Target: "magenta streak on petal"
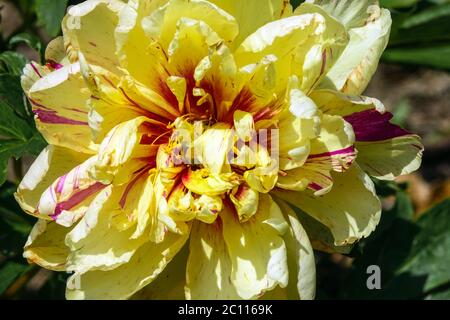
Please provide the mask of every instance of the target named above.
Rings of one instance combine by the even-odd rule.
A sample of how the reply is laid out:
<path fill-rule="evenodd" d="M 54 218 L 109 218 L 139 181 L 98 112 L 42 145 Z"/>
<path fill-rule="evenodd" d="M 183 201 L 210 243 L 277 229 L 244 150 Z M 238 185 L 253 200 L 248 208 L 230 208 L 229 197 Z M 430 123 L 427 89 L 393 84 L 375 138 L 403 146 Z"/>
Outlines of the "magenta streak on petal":
<path fill-rule="evenodd" d="M 44 123 L 57 124 L 78 125 L 88 125 L 88 123 L 86 122 L 70 119 L 57 115 L 56 111 L 50 110 L 35 109 L 33 111 L 37 116 L 40 121 Z"/>
<path fill-rule="evenodd" d="M 315 191 L 319 191 L 323 189 L 323 187 L 322 187 L 316 183 L 311 183 L 307 186 L 310 188 L 314 190 Z"/>
<path fill-rule="evenodd" d="M 326 50 L 327 49 L 323 50 L 322 55 L 322 63 L 320 72 L 320 76 L 324 74 L 326 65 L 327 63 L 327 57 Z"/>
<path fill-rule="evenodd" d="M 58 193 L 60 193 L 64 190 L 63 189 L 67 175 L 64 175 L 59 178 L 56 188 L 56 192 Z"/>
<path fill-rule="evenodd" d="M 57 70 L 61 69 L 62 67 L 63 69 L 63 65 L 53 60 L 48 60 L 46 64 L 46 65 L 52 69 Z"/>
<path fill-rule="evenodd" d="M 144 170 L 135 177 L 127 186 L 119 202 L 120 205 L 122 209 L 125 207 L 126 201 L 129 193 L 133 187 L 142 176 L 148 172 Z"/>
<path fill-rule="evenodd" d="M 78 181 L 80 166 L 77 166 L 75 169 L 73 183 L 73 187 L 74 189 L 78 189 L 79 185 Z"/>
<path fill-rule="evenodd" d="M 35 73 L 41 78 L 42 78 L 42 76 L 39 71 L 35 66 L 33 62 L 30 63 L 30 64 L 32 67 Z"/>
<path fill-rule="evenodd" d="M 61 213 L 66 210 L 69 210 L 81 203 L 85 199 L 106 187 L 107 186 L 99 182 L 96 183 L 85 189 L 75 193 L 67 200 L 63 202 L 57 204 L 55 208 L 54 214 L 50 216 L 55 221 Z"/>
<path fill-rule="evenodd" d="M 43 105 L 32 99 L 29 99 L 32 104 L 37 107 L 39 107 L 43 109 L 49 110 L 53 110 Z"/>
<path fill-rule="evenodd" d="M 88 113 L 89 112 L 85 111 L 75 108 L 64 108 L 67 110 L 77 112 L 77 113 L 88 114 Z"/>
<path fill-rule="evenodd" d="M 387 112 L 383 114 L 374 109 L 370 109 L 349 115 L 343 118 L 352 125 L 356 137 L 356 141 L 364 141 L 368 142 L 385 140 L 401 136 L 409 135 L 409 132 L 389 122 L 393 116 L 391 113 Z"/>
<path fill-rule="evenodd" d="M 326 152 L 326 153 L 310 155 L 308 158 L 308 159 L 312 159 L 326 157 L 330 157 L 340 155 L 344 155 L 353 154 L 355 151 L 354 145 L 346 148 L 330 152 Z"/>

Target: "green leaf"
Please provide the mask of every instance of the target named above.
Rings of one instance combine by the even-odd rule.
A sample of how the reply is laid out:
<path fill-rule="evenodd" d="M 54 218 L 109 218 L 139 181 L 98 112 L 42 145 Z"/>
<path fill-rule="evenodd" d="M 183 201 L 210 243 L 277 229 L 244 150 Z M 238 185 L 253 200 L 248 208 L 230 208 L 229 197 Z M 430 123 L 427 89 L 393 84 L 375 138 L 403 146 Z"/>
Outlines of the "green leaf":
<path fill-rule="evenodd" d="M 7 257 L 13 257 L 22 254 L 23 246 L 25 243 L 29 233 L 36 219 L 34 217 L 24 214 L 14 197 L 14 193 L 17 189 L 17 185 L 7 182 L 0 187 L 0 246 L 1 254 Z"/>
<path fill-rule="evenodd" d="M 381 224 L 377 229 L 374 235 L 362 243 L 363 254 L 355 260 L 352 270 L 347 281 L 353 285 L 343 295 L 344 297 L 358 299 L 413 299 L 424 298 L 429 294 L 435 295 L 442 288 L 446 288 L 450 283 L 450 274 L 447 269 L 450 264 L 450 199 L 449 199 L 429 210 L 415 223 L 412 218 L 413 210 L 409 199 L 404 192 L 399 192 L 397 196 L 397 203 L 393 210 L 383 213 Z M 368 290 L 366 286 L 367 275 L 366 270 L 369 265 L 377 265 L 381 268 L 382 290 Z"/>
<path fill-rule="evenodd" d="M 12 110 L 20 117 L 30 119 L 30 123 L 33 123 L 33 116 L 30 110 L 26 108 L 25 97 L 22 89 L 20 85 L 20 77 L 15 75 L 7 74 L 0 74 L 0 100 Z M 19 103 L 21 101 L 24 103 Z"/>
<path fill-rule="evenodd" d="M 436 19 L 448 16 L 450 16 L 450 4 L 446 4 L 444 5 L 440 5 L 431 7 L 421 11 L 404 20 L 402 24 L 402 28 L 408 29 L 416 26 L 428 23 L 433 20 Z"/>
<path fill-rule="evenodd" d="M 31 266 L 25 264 L 21 264 L 13 261 L 8 261 L 1 266 L 0 267 L 0 294 L 4 293 L 6 289 L 8 289 L 11 284 L 21 275 L 27 271 L 30 270 Z"/>
<path fill-rule="evenodd" d="M 22 71 L 26 64 L 27 63 L 27 59 L 22 55 L 16 52 L 8 51 L 6 51 L 0 54 L 0 73 L 8 73 L 13 75 L 20 76 L 22 73 Z"/>
<path fill-rule="evenodd" d="M 27 45 L 31 48 L 36 50 L 40 53 L 42 49 L 42 45 L 39 38 L 38 37 L 28 33 L 21 33 L 19 34 L 14 36 L 9 40 L 9 44 L 12 50 L 13 49 L 20 43 L 24 43 Z"/>
<path fill-rule="evenodd" d="M 414 65 L 418 65 L 442 69 L 450 70 L 450 44 L 440 45 L 423 47 L 415 46 L 411 47 L 395 48 L 389 49 L 384 53 L 383 58 L 384 62 L 407 64 Z"/>
<path fill-rule="evenodd" d="M 437 291 L 429 294 L 425 299 L 428 300 L 450 300 L 450 286 L 447 287 L 441 291 Z"/>
<path fill-rule="evenodd" d="M 0 77 L 0 166 L 0 185 L 6 180 L 8 160 L 12 157 L 17 159 L 27 153 L 37 155 L 45 146 L 45 142 L 40 134 L 35 127 L 32 114 L 28 110 L 26 101 L 23 95 L 20 83 L 20 77 L 7 74 L 1 74 Z"/>
<path fill-rule="evenodd" d="M 57 0 L 59 1 L 51 0 L 35 0 L 35 7 L 38 19 L 39 24 L 45 27 L 50 36 L 55 37 L 60 33 L 61 26 L 61 22 L 65 14 L 68 2 L 68 0 Z"/>
<path fill-rule="evenodd" d="M 404 99 L 402 99 L 395 108 L 394 112 L 394 116 L 391 122 L 398 125 L 405 128 L 406 122 L 411 112 L 412 107 L 408 100 Z"/>
<path fill-rule="evenodd" d="M 421 0 L 381 0 L 380 2 L 382 7 L 391 8 L 405 8 L 410 7 L 418 3 Z"/>
<path fill-rule="evenodd" d="M 304 0 L 291 0 L 290 2 L 292 6 L 294 9 L 297 8 L 300 4 L 304 2 Z"/>
<path fill-rule="evenodd" d="M 440 286 L 450 283 L 450 273 L 448 270 L 450 263 L 450 198 L 430 210 L 421 216 L 417 223 L 417 225 L 421 230 L 414 240 L 411 252 L 401 268 L 397 272 L 397 274 L 409 273 L 415 276 L 427 277 L 423 288 L 425 293 Z"/>

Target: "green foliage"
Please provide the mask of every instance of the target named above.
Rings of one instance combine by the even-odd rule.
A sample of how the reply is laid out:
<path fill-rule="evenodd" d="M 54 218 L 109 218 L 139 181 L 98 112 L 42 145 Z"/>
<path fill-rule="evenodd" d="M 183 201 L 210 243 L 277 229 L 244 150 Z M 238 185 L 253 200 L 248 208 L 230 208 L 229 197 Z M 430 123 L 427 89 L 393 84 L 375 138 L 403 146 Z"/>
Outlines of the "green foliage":
<path fill-rule="evenodd" d="M 382 58 L 387 62 L 426 66 L 439 69 L 450 70 L 450 1 L 446 0 L 424 0 L 418 1 L 386 0 L 381 3 L 392 10 L 393 24 L 389 46 Z"/>
<path fill-rule="evenodd" d="M 27 33 L 21 33 L 12 37 L 9 41 L 9 45 L 13 48 L 18 45 L 18 44 L 23 43 L 27 44 L 30 48 L 34 49 L 40 53 L 42 49 L 42 45 L 39 38 L 37 36 Z"/>
<path fill-rule="evenodd" d="M 443 295 L 447 295 L 450 287 L 450 274 L 447 269 L 450 264 L 450 200 L 445 201 L 426 212 L 416 221 L 414 221 L 412 204 L 405 192 L 398 190 L 396 204 L 393 209 L 385 212 L 380 225 L 372 236 L 359 244 L 359 250 L 361 254 L 355 261 L 346 281 L 352 285 L 345 288 L 342 294 L 344 298 L 361 299 L 410 299 L 437 298 Z M 369 290 L 366 285 L 367 269 L 371 265 L 377 265 L 381 268 L 382 290 Z"/>
<path fill-rule="evenodd" d="M 60 31 L 61 26 L 61 21 L 65 13 L 68 2 L 68 0 L 57 0 L 59 1 L 51 0 L 35 0 L 35 8 L 38 19 L 39 24 L 44 26 L 49 35 L 54 37 L 58 35 Z"/>
<path fill-rule="evenodd" d="M 35 219 L 21 213 L 21 209 L 16 202 L 13 195 L 16 189 L 16 185 L 12 183 L 8 182 L 0 186 L 0 254 L 4 257 L 4 261 L 0 260 L 0 296 L 18 277 L 32 269 L 21 256 L 22 250 Z"/>
<path fill-rule="evenodd" d="M 0 185 L 4 182 L 6 178 L 8 161 L 11 157 L 18 159 L 25 154 L 30 153 L 36 155 L 43 149 L 45 143 L 42 137 L 35 127 L 32 114 L 29 109 L 27 102 L 23 94 L 20 83 L 20 77 L 11 72 L 0 74 L 0 143 Z"/>

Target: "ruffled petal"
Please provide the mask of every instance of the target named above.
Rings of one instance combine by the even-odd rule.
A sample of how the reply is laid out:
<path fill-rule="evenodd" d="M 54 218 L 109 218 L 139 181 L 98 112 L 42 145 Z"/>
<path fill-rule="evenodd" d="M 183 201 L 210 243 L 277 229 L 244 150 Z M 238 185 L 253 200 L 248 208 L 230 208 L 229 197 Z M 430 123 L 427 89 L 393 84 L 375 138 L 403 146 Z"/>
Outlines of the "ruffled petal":
<path fill-rule="evenodd" d="M 43 192 L 59 177 L 62 176 L 88 159 L 89 155 L 75 152 L 69 149 L 48 145 L 41 153 L 29 169 L 21 182 L 15 195 L 16 199 L 24 211 L 32 215 L 38 215 L 40 218 L 51 219 L 47 216 L 40 216 L 37 210 L 39 202 Z"/>
<path fill-rule="evenodd" d="M 234 17 L 212 3 L 204 0 L 170 0 L 168 4 L 159 8 L 149 16 L 143 19 L 143 28 L 148 36 L 161 42 L 166 49 L 167 49 L 175 34 L 177 29 L 177 22 L 182 18 L 186 18 L 203 21 L 221 37 L 225 42 L 229 43 L 234 40 L 238 33 L 238 25 Z"/>
<path fill-rule="evenodd" d="M 240 299 L 230 277 L 232 273 L 232 263 L 222 234 L 223 230 L 223 226 L 221 220 L 217 220 L 213 225 L 208 225 L 201 223 L 196 223 L 193 227 L 190 242 L 190 252 L 186 272 L 186 299 L 203 299 L 210 300 L 225 299 L 229 300 Z"/>
<path fill-rule="evenodd" d="M 119 62 L 115 54 L 116 50 L 116 45 L 114 36 L 115 30 L 118 24 L 119 14 L 124 5 L 123 1 L 115 0 L 89 0 L 80 4 L 70 7 L 66 16 L 63 21 L 62 25 L 65 45 L 68 52 L 69 60 L 73 62 L 78 61 L 80 51 L 83 55 L 89 64 L 100 66 L 117 74 L 122 73 L 119 69 Z"/>
<path fill-rule="evenodd" d="M 27 92 L 28 97 L 32 105 L 37 127 L 47 141 L 51 144 L 69 148 L 79 152 L 88 153 L 94 153 L 97 147 L 93 142 L 91 132 L 88 123 L 88 101 L 90 97 L 90 92 L 84 83 L 79 64 L 77 63 L 65 66 L 38 79 Z"/>
<path fill-rule="evenodd" d="M 242 183 L 237 189 L 235 193 L 230 194 L 230 199 L 234 205 L 236 211 L 238 215 L 241 222 L 245 222 L 249 220 L 249 219 L 256 214 L 259 206 L 259 193 L 248 186 Z"/>
<path fill-rule="evenodd" d="M 315 296 L 316 286 L 316 272 L 314 252 L 307 234 L 297 217 L 294 211 L 290 208 L 288 204 L 281 200 L 277 199 L 276 201 L 284 215 L 290 227 L 283 237 L 286 245 L 287 250 L 289 274 L 289 285 L 285 288 L 288 299 L 313 300 Z"/>
<path fill-rule="evenodd" d="M 356 147 L 358 151 L 358 156 L 357 160 L 362 169 L 374 177 L 385 180 L 392 180 L 397 176 L 411 173 L 417 170 L 420 166 L 424 148 L 419 136 L 414 135 L 394 124 L 389 123 L 393 116 L 390 112 L 381 112 L 376 109 L 370 109 L 345 116 L 345 120 L 351 124 L 355 133 L 356 139 Z"/>
<path fill-rule="evenodd" d="M 186 273 L 179 270 L 186 270 L 189 251 L 189 246 L 186 244 L 167 266 L 163 271 L 155 280 L 131 297 L 132 300 L 185 300 Z"/>
<path fill-rule="evenodd" d="M 286 247 L 282 237 L 286 231 L 288 226 L 279 208 L 269 195 L 261 195 L 258 211 L 250 220 L 244 223 L 240 223 L 236 212 L 226 208 L 221 214 L 221 218 L 223 223 L 223 235 L 231 262 L 231 281 L 235 287 L 239 296 L 244 299 L 254 299 L 262 296 L 264 292 L 272 290 L 277 286 L 286 287 L 288 283 L 288 272 L 286 251 Z"/>
<path fill-rule="evenodd" d="M 67 285 L 66 298 L 70 300 L 88 299 L 107 300 L 127 299 L 157 278 L 163 271 L 167 265 L 181 249 L 184 245 L 190 234 L 179 236 L 168 232 L 163 242 L 156 244 L 152 242 L 148 242 L 140 247 L 135 253 L 129 262 L 109 271 L 92 271 L 82 274 L 76 273 L 69 278 Z"/>
<path fill-rule="evenodd" d="M 350 36 L 350 41 L 342 54 L 336 63 L 327 74 L 326 78 L 321 86 L 326 88 L 330 88 L 350 94 L 359 95 L 364 91 L 376 70 L 381 56 L 388 43 L 391 26 L 392 22 L 389 10 L 379 8 L 378 1 L 369 0 L 357 1 L 344 0 L 344 1 L 320 0 L 310 1 L 318 4 L 316 5 L 306 3 L 301 6 L 306 11 L 314 10 L 314 7 L 324 10 L 344 24 Z"/>
<path fill-rule="evenodd" d="M 24 247 L 23 257 L 31 263 L 35 263 L 44 268 L 55 271 L 66 271 L 66 262 L 69 252 L 69 248 L 64 245 L 64 238 L 71 229 L 61 226 L 54 222 L 41 219 L 39 219 L 33 228 Z"/>
<path fill-rule="evenodd" d="M 159 146 L 147 142 L 148 133 L 146 125 L 152 125 L 152 120 L 141 116 L 116 126 L 108 135 L 101 144 L 94 166 L 91 171 L 96 180 L 101 181 L 106 184 L 113 183 L 117 185 L 131 181 L 131 178 L 151 163 L 150 159 L 155 159 Z"/>
<path fill-rule="evenodd" d="M 151 1 L 145 0 L 130 0 L 120 12 L 118 25 L 115 31 L 115 36 L 117 48 L 117 54 L 121 67 L 125 68 L 132 77 L 141 83 L 153 90 L 157 90 L 161 87 L 165 88 L 164 81 L 167 76 L 167 59 L 161 45 L 154 41 L 146 35 L 142 26 L 142 18 L 148 16 L 158 8 L 166 4 L 169 0 L 155 0 Z"/>
<path fill-rule="evenodd" d="M 238 45 L 249 35 L 262 26 L 272 21 L 291 14 L 292 12 L 292 8 L 288 0 L 248 0 L 244 1 L 238 0 L 210 0 L 210 2 L 214 3 L 230 14 L 235 17 L 239 26 L 239 34 L 235 41 L 236 45 Z"/>
<path fill-rule="evenodd" d="M 93 179 L 89 173 L 92 169 L 96 160 L 95 156 L 88 159 L 65 174 L 56 179 L 42 194 L 37 206 L 36 214 L 49 217 L 58 223 L 64 226 L 69 227 L 81 218 L 85 213 L 94 197 L 107 186 Z"/>
<path fill-rule="evenodd" d="M 318 84 L 332 66 L 348 42 L 347 32 L 342 25 L 323 11 L 318 13 L 303 12 L 300 14 L 268 23 L 249 36 L 236 51 L 235 56 L 239 66 L 243 66 L 257 63 L 267 56 L 272 56 L 276 58 L 275 69 L 277 83 L 273 92 L 280 93 L 284 89 L 289 78 L 293 74 L 297 75 L 301 82 L 300 88 L 307 93 Z"/>
<path fill-rule="evenodd" d="M 291 204 L 301 209 L 326 226 L 330 229 L 334 237 L 335 244 L 339 246 L 353 243 L 358 240 L 368 236 L 375 228 L 379 222 L 381 214 L 381 205 L 379 200 L 376 195 L 373 183 L 370 179 L 355 163 L 350 169 L 343 173 L 337 173 L 333 174 L 334 185 L 330 192 L 320 197 L 316 197 L 311 193 L 305 192 L 275 191 L 276 195 Z"/>
<path fill-rule="evenodd" d="M 136 195 L 137 200 L 128 198 L 127 202 L 131 204 L 127 206 L 122 201 L 127 191 L 127 185 L 118 188 L 110 186 L 101 192 L 91 203 L 85 215 L 67 236 L 65 241 L 71 252 L 68 258 L 67 265 L 67 270 L 79 273 L 84 273 L 91 270 L 112 270 L 125 263 L 129 262 L 136 250 L 149 238 L 143 237 L 136 239 L 130 239 L 134 231 L 132 228 L 123 229 L 114 225 L 114 220 L 118 214 L 128 217 L 132 217 L 138 215 L 133 211 L 137 211 L 142 208 L 141 199 L 147 203 L 147 195 L 143 193 L 145 186 L 146 179 L 142 179 L 138 184 L 133 191 Z M 136 218 L 129 218 L 136 223 Z"/>

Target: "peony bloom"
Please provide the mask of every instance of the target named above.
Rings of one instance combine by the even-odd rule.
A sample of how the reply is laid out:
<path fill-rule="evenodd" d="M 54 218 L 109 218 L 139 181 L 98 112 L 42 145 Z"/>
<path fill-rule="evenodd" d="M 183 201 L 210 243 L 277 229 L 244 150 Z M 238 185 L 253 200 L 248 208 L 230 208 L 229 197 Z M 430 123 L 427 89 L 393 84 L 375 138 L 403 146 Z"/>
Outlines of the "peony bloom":
<path fill-rule="evenodd" d="M 36 123 L 49 145 L 36 160 L 19 186 L 16 197 L 24 211 L 39 218 L 25 246 L 24 258 L 47 269 L 73 273 L 67 282 L 67 299 L 123 299 L 128 298 L 247 299 L 264 298 L 313 299 L 315 291 L 315 269 L 313 249 L 332 250 L 355 242 L 371 233 L 379 222 L 381 209 L 370 176 L 388 180 L 418 169 L 423 148 L 419 138 L 390 123 L 391 116 L 377 99 L 361 96 L 375 70 L 388 40 L 391 21 L 389 12 L 379 7 L 377 1 L 328 0 L 308 1 L 294 11 L 287 0 L 128 0 L 90 0 L 70 8 L 63 22 L 63 36 L 52 41 L 47 48 L 45 66 L 33 62 L 25 68 L 22 83 L 36 116 Z M 321 228 L 312 228 L 297 217 L 309 217 Z M 331 234 L 332 239 L 328 246 L 323 230 Z"/>

